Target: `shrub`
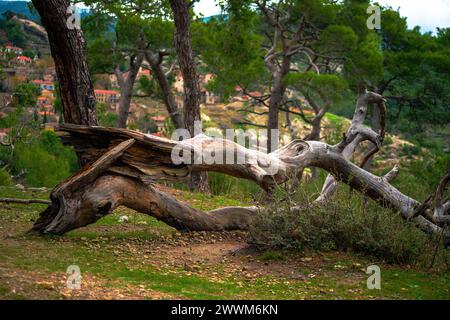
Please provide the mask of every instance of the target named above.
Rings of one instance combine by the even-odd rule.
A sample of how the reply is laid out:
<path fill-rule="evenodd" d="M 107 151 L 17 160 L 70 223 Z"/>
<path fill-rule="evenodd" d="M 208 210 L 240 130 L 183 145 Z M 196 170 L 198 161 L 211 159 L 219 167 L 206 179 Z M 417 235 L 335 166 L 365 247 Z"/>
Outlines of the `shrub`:
<path fill-rule="evenodd" d="M 12 184 L 12 180 L 10 174 L 5 169 L 1 168 L 0 169 L 0 186 L 10 186 Z"/>
<path fill-rule="evenodd" d="M 26 141 L 21 142 L 16 146 L 14 156 L 12 163 L 15 172 L 24 176 L 25 183 L 30 186 L 37 187 L 52 187 L 70 175 L 77 167 L 76 156 L 73 150 L 62 145 L 55 133 L 47 131 L 42 133 L 39 137 Z"/>
<path fill-rule="evenodd" d="M 390 263 L 410 263 L 417 262 L 422 254 L 431 243 L 426 235 L 419 230 L 411 223 L 403 221 L 399 215 L 393 214 L 390 210 L 382 208 L 372 202 L 366 208 L 360 196 L 348 194 L 351 191 L 339 191 L 328 205 L 321 207 L 315 206 L 304 199 L 302 208 L 297 211 L 292 210 L 290 201 L 276 201 L 266 210 L 260 212 L 250 227 L 251 242 L 262 248 L 284 248 L 301 251 L 308 250 L 350 250 L 379 258 Z"/>

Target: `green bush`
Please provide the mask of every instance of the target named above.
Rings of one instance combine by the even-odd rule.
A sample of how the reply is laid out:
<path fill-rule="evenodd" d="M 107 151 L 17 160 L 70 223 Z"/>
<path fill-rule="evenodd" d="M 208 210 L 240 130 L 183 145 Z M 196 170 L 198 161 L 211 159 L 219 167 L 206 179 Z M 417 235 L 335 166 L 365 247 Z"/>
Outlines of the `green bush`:
<path fill-rule="evenodd" d="M 5 169 L 1 168 L 0 169 L 0 186 L 10 186 L 12 184 L 12 180 L 10 174 Z"/>
<path fill-rule="evenodd" d="M 253 222 L 250 228 L 251 242 L 262 248 L 285 248 L 299 251 L 310 250 L 351 250 L 378 258 L 390 263 L 411 263 L 418 262 L 423 253 L 431 250 L 426 250 L 432 245 L 427 236 L 413 225 L 402 220 L 399 214 L 394 214 L 388 209 L 381 208 L 376 203 L 370 203 L 366 209 L 359 195 L 351 195 L 349 191 L 340 191 L 328 205 L 321 207 L 315 206 L 303 198 L 302 208 L 297 211 L 290 209 L 294 205 L 288 201 L 275 201 L 267 211 L 261 211 Z"/>
<path fill-rule="evenodd" d="M 19 176 L 23 176 L 25 184 L 35 187 L 52 187 L 67 177 L 76 170 L 77 166 L 76 156 L 73 150 L 62 145 L 55 133 L 48 131 L 44 131 L 40 136 L 29 141 L 23 141 L 18 144 L 15 149 L 14 157 L 12 162 L 14 170 Z"/>
<path fill-rule="evenodd" d="M 223 174 L 219 173 L 210 172 L 208 175 L 208 180 L 212 195 L 220 195 L 229 196 L 241 200 L 247 200 L 252 197 L 257 197 L 261 193 L 261 189 L 258 185 L 251 181 L 240 179 Z"/>

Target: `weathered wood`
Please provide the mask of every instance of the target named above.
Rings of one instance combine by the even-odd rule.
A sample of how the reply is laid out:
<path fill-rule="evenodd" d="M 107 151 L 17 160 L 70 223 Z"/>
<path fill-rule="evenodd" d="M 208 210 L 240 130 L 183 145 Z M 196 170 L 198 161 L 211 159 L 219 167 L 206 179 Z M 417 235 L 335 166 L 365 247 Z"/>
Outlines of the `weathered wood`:
<path fill-rule="evenodd" d="M 351 124 L 344 137 L 344 138 L 337 146 L 338 151 L 345 159 L 350 160 L 361 143 L 365 141 L 370 141 L 374 146 L 364 157 L 361 167 L 365 167 L 366 163 L 371 159 L 376 152 L 378 152 L 385 137 L 386 131 L 386 110 L 384 98 L 382 96 L 372 92 L 365 92 L 357 99 L 355 111 Z M 333 175 L 328 175 L 324 184 L 320 195 L 315 201 L 316 204 L 323 205 L 332 198 L 338 187 L 338 183 Z M 370 104 L 374 104 L 379 111 L 380 124 L 379 125 L 379 133 L 374 132 L 373 130 L 365 126 L 364 122 L 367 116 L 368 110 Z M 396 176 L 395 171 L 386 177 L 391 180 Z"/>
<path fill-rule="evenodd" d="M 202 134 L 188 140 L 176 141 L 123 129 L 70 125 L 63 125 L 58 130 L 65 144 L 73 146 L 91 164 L 55 188 L 51 195 L 52 203 L 35 224 L 33 230 L 40 232 L 60 234 L 94 222 L 113 211 L 117 206 L 122 205 L 153 216 L 180 230 L 219 230 L 246 229 L 259 209 L 255 207 L 234 207 L 205 212 L 195 210 L 158 190 L 153 183 L 158 180 L 185 180 L 192 172 L 205 171 L 219 172 L 253 181 L 266 190 L 277 184 L 285 182 L 307 167 L 322 168 L 331 174 L 324 187 L 325 193 L 334 193 L 326 188 L 335 188 L 337 181 L 343 182 L 382 205 L 400 213 L 405 220 L 413 220 L 423 230 L 431 234 L 441 234 L 442 228 L 428 211 L 416 213 L 420 203 L 404 194 L 389 183 L 398 173 L 397 167 L 383 177 L 378 177 L 348 160 L 361 141 L 369 140 L 380 146 L 384 135 L 383 130 L 378 134 L 363 126 L 369 103 L 384 104 L 382 97 L 373 93 L 366 93 L 359 97 L 353 123 L 342 142 L 334 146 L 322 142 L 296 140 L 269 154 L 256 150 L 248 149 L 229 140 L 208 137 Z M 173 153 L 184 152 L 192 161 L 174 163 Z M 226 162 L 227 155 L 242 162 Z M 439 190 L 443 190 L 447 182 L 442 182 Z M 207 157 L 214 154 L 217 158 L 213 161 Z M 445 235 L 444 239 L 449 244 L 450 236 Z"/>

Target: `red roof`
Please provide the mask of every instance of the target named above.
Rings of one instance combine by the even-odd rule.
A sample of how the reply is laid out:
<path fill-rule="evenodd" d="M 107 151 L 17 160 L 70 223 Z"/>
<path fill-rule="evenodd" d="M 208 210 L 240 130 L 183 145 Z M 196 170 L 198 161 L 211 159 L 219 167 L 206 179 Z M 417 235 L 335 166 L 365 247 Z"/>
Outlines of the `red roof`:
<path fill-rule="evenodd" d="M 6 45 L 5 48 L 20 51 L 18 50 L 23 51 L 23 49 L 19 47 L 14 46 L 10 44 L 8 45 Z"/>
<path fill-rule="evenodd" d="M 45 81 L 37 79 L 38 80 L 32 80 L 33 83 L 38 84 L 53 85 L 54 85 L 54 83 L 50 81 Z"/>
<path fill-rule="evenodd" d="M 52 105 L 46 105 L 42 107 L 48 109 L 54 108 L 53 107 Z"/>
<path fill-rule="evenodd" d="M 166 117 L 164 116 L 154 116 L 153 115 L 152 120 L 157 121 L 165 121 Z"/>
<path fill-rule="evenodd" d="M 118 93 L 118 92 L 111 90 L 94 90 L 95 94 L 102 94 L 113 95 L 117 95 Z"/>
<path fill-rule="evenodd" d="M 249 95 L 252 97 L 261 97 L 263 94 L 262 93 L 257 91 L 252 91 L 254 92 L 249 92 Z"/>
<path fill-rule="evenodd" d="M 24 56 L 18 56 L 17 58 L 18 60 L 31 62 L 32 60 L 31 58 Z"/>
<path fill-rule="evenodd" d="M 145 69 L 140 73 L 143 75 L 151 75 L 151 71 L 147 69 Z"/>
<path fill-rule="evenodd" d="M 39 102 L 40 101 L 44 101 L 48 99 L 47 97 L 38 97 Z"/>

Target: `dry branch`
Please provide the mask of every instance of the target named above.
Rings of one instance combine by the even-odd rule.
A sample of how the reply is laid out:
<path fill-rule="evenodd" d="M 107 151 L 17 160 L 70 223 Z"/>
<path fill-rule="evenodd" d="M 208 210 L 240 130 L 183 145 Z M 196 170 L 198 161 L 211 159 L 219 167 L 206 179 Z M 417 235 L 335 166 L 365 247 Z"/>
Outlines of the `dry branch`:
<path fill-rule="evenodd" d="M 384 98 L 374 93 L 367 92 L 358 99 L 356 112 L 351 126 L 341 143 L 332 146 L 322 142 L 297 140 L 269 154 L 256 150 L 250 150 L 231 141 L 201 135 L 180 142 L 123 129 L 68 125 L 60 126 L 59 131 L 65 144 L 72 146 L 90 164 L 54 189 L 51 195 L 52 202 L 33 227 L 34 231 L 59 234 L 94 222 L 122 205 L 153 216 L 180 230 L 219 230 L 246 229 L 257 212 L 266 209 L 254 207 L 230 207 L 204 212 L 192 208 L 157 189 L 153 182 L 159 180 L 185 180 L 190 173 L 198 171 L 213 171 L 253 181 L 266 190 L 277 184 L 285 182 L 297 172 L 307 167 L 319 167 L 331 173 L 322 189 L 328 202 L 335 189 L 338 181 L 342 181 L 366 196 L 402 215 L 405 220 L 414 220 L 420 228 L 431 234 L 441 233 L 442 228 L 425 214 L 417 214 L 417 209 L 421 204 L 398 190 L 388 182 L 398 174 L 398 167 L 383 177 L 379 177 L 348 161 L 361 141 L 369 140 L 380 146 L 384 136 L 384 124 L 379 133 L 371 132 L 363 123 L 369 103 L 375 104 L 384 111 Z M 192 158 L 201 161 L 175 164 L 171 158 L 175 147 Z M 223 160 L 229 155 L 242 161 L 229 164 L 225 162 L 204 161 L 213 154 Z"/>

